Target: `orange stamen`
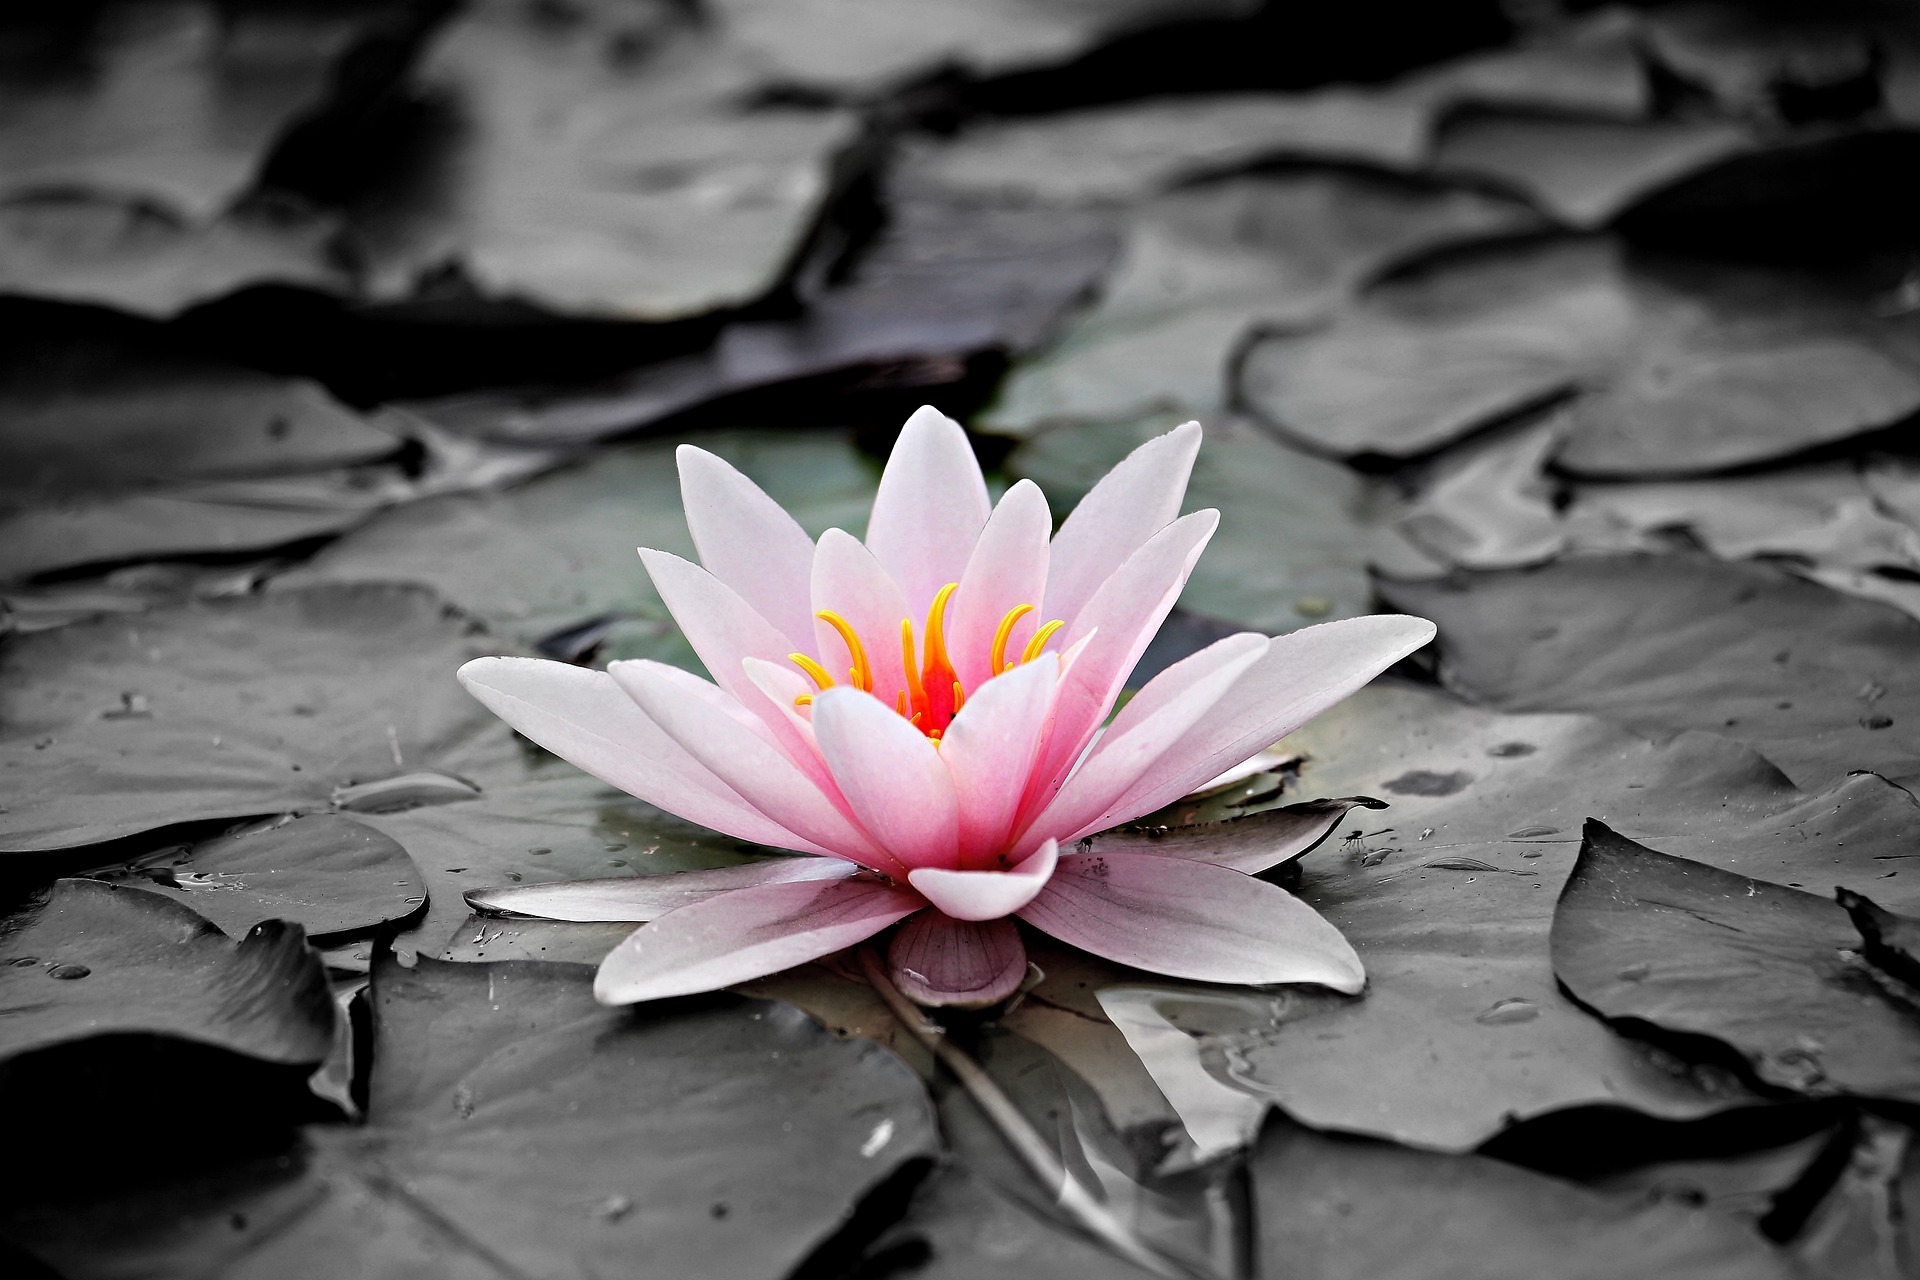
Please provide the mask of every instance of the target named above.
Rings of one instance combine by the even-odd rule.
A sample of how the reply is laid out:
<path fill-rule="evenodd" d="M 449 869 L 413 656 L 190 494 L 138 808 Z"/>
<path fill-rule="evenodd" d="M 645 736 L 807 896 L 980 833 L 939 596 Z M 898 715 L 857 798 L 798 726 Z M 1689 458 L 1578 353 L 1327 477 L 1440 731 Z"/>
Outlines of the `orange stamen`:
<path fill-rule="evenodd" d="M 1004 656 L 1012 631 L 1022 617 L 1035 610 L 1035 605 L 1021 604 L 1008 611 L 997 626 L 990 651 L 989 672 L 994 675 L 1001 674 L 1009 668 Z"/>
<path fill-rule="evenodd" d="M 959 681 L 955 679 L 952 683 L 953 703 L 953 709 L 956 715 L 964 704 L 964 692 Z"/>
<path fill-rule="evenodd" d="M 926 711 L 926 698 L 917 664 L 916 651 L 911 620 L 903 619 L 901 623 L 901 635 L 903 666 L 906 680 L 905 696 L 909 698 L 917 714 Z"/>

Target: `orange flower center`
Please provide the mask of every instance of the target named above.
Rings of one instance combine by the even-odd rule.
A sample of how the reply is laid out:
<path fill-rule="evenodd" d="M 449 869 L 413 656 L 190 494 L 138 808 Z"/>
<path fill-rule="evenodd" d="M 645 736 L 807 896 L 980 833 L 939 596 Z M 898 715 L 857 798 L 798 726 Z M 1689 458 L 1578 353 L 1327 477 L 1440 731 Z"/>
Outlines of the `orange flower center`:
<path fill-rule="evenodd" d="M 900 640 L 906 687 L 895 694 L 895 710 L 924 732 L 936 745 L 968 696 L 951 662 L 946 646 L 945 623 L 946 608 L 958 584 L 949 582 L 936 594 L 924 626 L 924 646 L 916 647 L 913 620 L 901 619 Z M 1037 630 L 1016 661 L 1008 660 L 1006 652 L 1014 628 L 1026 614 L 1034 612 L 1033 604 L 1021 604 L 1008 611 L 998 624 L 991 644 L 987 667 L 990 677 L 1037 658 L 1065 622 L 1054 619 Z M 821 610 L 815 615 L 836 631 L 852 656 L 847 683 L 863 691 L 874 693 L 873 669 L 861 637 L 847 620 L 831 610 Z M 788 655 L 823 692 L 837 682 L 821 663 L 802 653 Z M 811 704 L 814 694 L 803 694 L 795 699 L 796 707 Z"/>

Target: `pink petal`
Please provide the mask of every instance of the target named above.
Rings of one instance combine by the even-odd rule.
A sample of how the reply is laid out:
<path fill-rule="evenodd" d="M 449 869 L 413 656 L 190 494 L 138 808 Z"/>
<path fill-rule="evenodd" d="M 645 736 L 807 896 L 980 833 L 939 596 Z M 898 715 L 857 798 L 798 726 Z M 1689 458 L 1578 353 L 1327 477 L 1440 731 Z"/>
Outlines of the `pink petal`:
<path fill-rule="evenodd" d="M 1128 853 L 1088 853 L 1061 858 L 1054 876 L 1039 896 L 1018 914 L 1029 923 L 1064 942 L 1116 962 L 1175 977 L 1225 983 L 1317 983 L 1351 995 L 1365 984 L 1364 968 L 1350 944 L 1329 922 L 1283 889 L 1233 870 L 1198 861 Z"/>
<path fill-rule="evenodd" d="M 1018 990 L 1027 973 L 1027 954 L 1017 926 L 1011 920 L 959 921 L 928 910 L 913 917 L 892 937 L 887 956 L 890 979 L 911 999 L 922 1005 L 982 1008 L 1001 1002 Z"/>
<path fill-rule="evenodd" d="M 809 583 L 814 544 L 798 523 L 755 483 L 717 455 L 684 443 L 676 454 L 686 520 L 703 566 L 785 636 L 788 649 L 808 650 L 814 631 Z"/>
<path fill-rule="evenodd" d="M 947 611 L 947 645 L 956 674 L 965 689 L 971 691 L 991 678 L 990 662 L 992 643 L 999 624 L 1009 611 L 1023 604 L 1039 609 L 1047 585 L 1051 516 L 1044 494 L 1030 481 L 1020 481 L 1005 493 L 980 535 Z M 1014 624 L 1006 650 L 1007 659 L 1016 662 L 1026 643 L 1045 619 L 1031 612 Z"/>
<path fill-rule="evenodd" d="M 1097 483 L 1066 520 L 1053 540 L 1047 593 L 1043 611 L 1046 617 L 1073 620 L 1107 578 L 1177 515 L 1203 434 L 1198 422 L 1189 422 L 1140 446 Z"/>
<path fill-rule="evenodd" d="M 1268 637 L 1253 633 L 1242 633 L 1222 639 L 1166 669 L 1129 701 L 1046 809 L 1032 822 L 1034 831 L 1054 834 L 1066 842 L 1077 838 L 1164 756 L 1169 747 L 1220 700 L 1247 669 L 1266 653 Z"/>
<path fill-rule="evenodd" d="M 1047 743 L 1033 773 L 1035 784 L 1023 803 L 1020 823 L 1024 826 L 1050 801 L 1054 790 L 1078 760 L 1115 701 L 1126 678 L 1180 594 L 1193 567 L 1218 523 L 1218 512 L 1204 510 L 1180 518 L 1156 534 L 1099 588 L 1065 631 L 1063 648 L 1092 637 L 1084 650 L 1063 673 Z"/>
<path fill-rule="evenodd" d="M 1058 845 L 1050 840 L 1011 870 L 954 870 L 926 867 L 915 868 L 908 875 L 909 883 L 943 914 L 958 920 L 978 921 L 998 919 L 1022 910 L 1042 891 L 1055 871 Z"/>
<path fill-rule="evenodd" d="M 1006 849 L 1051 710 L 1060 667 L 1058 656 L 1048 653 L 984 684 L 967 701 L 944 734 L 938 752 L 949 773 L 958 800 L 960 866 L 983 867 Z"/>
<path fill-rule="evenodd" d="M 721 691 L 687 672 L 648 659 L 610 663 L 609 673 L 622 690 L 676 742 L 755 807 L 807 839 L 824 852 L 888 871 L 899 870 L 801 767 L 775 745 L 767 731 Z"/>
<path fill-rule="evenodd" d="M 1402 615 L 1376 615 L 1321 624 L 1272 638 L 1267 651 L 1201 719 L 1166 750 L 1160 761 L 1084 830 L 1097 830 L 1158 809 L 1288 734 L 1366 684 L 1372 677 L 1430 641 L 1436 630 L 1428 620 Z"/>
<path fill-rule="evenodd" d="M 864 647 L 872 670 L 873 694 L 890 705 L 907 688 L 902 657 L 901 622 L 914 616 L 902 591 L 867 548 L 843 530 L 828 529 L 818 542 L 812 569 L 811 588 L 815 609 L 835 612 L 851 625 Z M 851 650 L 830 624 L 816 619 L 815 653 L 836 682 L 850 684 Z M 922 623 L 915 619 L 916 638 Z"/>
<path fill-rule="evenodd" d="M 991 508 L 988 490 L 969 441 L 960 425 L 928 405 L 913 413 L 896 442 L 878 487 L 865 542 L 903 590 L 916 617 L 924 615 L 939 587 L 960 578 Z"/>
<path fill-rule="evenodd" d="M 644 876 L 631 876 L 503 887 L 471 891 L 464 896 L 469 905 L 481 911 L 575 922 L 641 922 L 653 920 L 671 910 L 724 893 L 755 885 L 845 878 L 860 873 L 858 865 L 837 859 L 816 857 L 776 858 L 728 867 Z"/>
<path fill-rule="evenodd" d="M 540 659 L 488 657 L 467 662 L 457 674 L 470 693 L 524 736 L 605 782 L 690 821 L 747 841 L 815 853 L 827 851 L 766 815 L 683 748 L 626 695 L 606 673 Z"/>
<path fill-rule="evenodd" d="M 605 957 L 595 978 L 594 993 L 599 1002 L 616 1005 L 708 991 L 787 969 L 860 942 L 921 907 L 919 896 L 896 886 L 863 877 L 839 880 L 768 884 L 740 889 L 676 909 L 638 929 Z"/>
<path fill-rule="evenodd" d="M 953 783 L 933 744 L 917 728 L 872 696 L 850 688 L 838 687 L 821 692 L 814 703 L 813 728 L 822 754 L 851 811 L 870 836 L 906 868 L 954 866 L 957 862 L 959 814 Z"/>

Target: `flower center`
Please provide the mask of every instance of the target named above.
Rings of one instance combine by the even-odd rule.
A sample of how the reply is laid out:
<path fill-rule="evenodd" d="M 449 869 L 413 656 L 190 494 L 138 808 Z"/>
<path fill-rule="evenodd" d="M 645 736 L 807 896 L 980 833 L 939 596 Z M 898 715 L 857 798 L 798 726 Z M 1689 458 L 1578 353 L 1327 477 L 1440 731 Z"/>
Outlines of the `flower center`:
<path fill-rule="evenodd" d="M 950 582 L 937 592 L 924 625 L 924 645 L 917 647 L 912 619 L 900 620 L 900 642 L 906 687 L 895 692 L 894 707 L 899 712 L 937 744 L 967 696 L 946 649 L 945 616 L 948 603 L 959 584 Z M 1009 661 L 1006 652 L 1014 628 L 1024 616 L 1035 611 L 1033 604 L 1021 604 L 1008 611 L 1000 620 L 991 643 L 987 668 L 990 678 L 1038 657 L 1064 622 L 1054 619 L 1038 629 L 1017 660 Z M 874 693 L 873 668 L 861 637 L 846 619 L 831 610 L 820 610 L 815 615 L 836 631 L 852 656 L 847 683 L 865 692 Z M 812 679 L 818 691 L 834 686 L 836 680 L 819 661 L 798 652 L 788 657 Z M 795 698 L 796 707 L 812 703 L 811 693 Z"/>

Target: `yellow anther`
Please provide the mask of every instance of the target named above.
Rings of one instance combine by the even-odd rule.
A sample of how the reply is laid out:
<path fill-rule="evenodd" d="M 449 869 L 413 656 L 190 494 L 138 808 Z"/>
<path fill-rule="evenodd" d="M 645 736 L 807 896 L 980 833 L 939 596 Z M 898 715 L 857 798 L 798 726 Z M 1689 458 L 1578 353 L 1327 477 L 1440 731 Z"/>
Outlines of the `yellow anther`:
<path fill-rule="evenodd" d="M 1021 604 L 1008 611 L 997 626 L 990 651 L 989 672 L 993 675 L 1001 674 L 1009 667 L 1005 660 L 1005 653 L 1012 631 L 1023 616 L 1034 611 L 1035 607 L 1031 604 Z"/>
<path fill-rule="evenodd" d="M 964 693 L 960 681 L 952 681 L 952 690 L 953 696 L 952 711 L 957 714 L 964 704 Z"/>
<path fill-rule="evenodd" d="M 797 696 L 794 700 L 795 707 L 811 705 L 814 700 L 813 694 L 804 694 Z"/>
<path fill-rule="evenodd" d="M 908 704 L 907 693 L 903 690 L 896 695 L 896 712 L 903 717 L 908 716 Z"/>
<path fill-rule="evenodd" d="M 906 683 L 904 695 L 909 698 L 916 709 L 924 709 L 925 698 L 917 664 L 913 630 L 910 620 L 903 619 L 901 623 L 901 638 L 903 667 Z"/>
<path fill-rule="evenodd" d="M 863 691 L 871 692 L 873 687 L 871 667 L 861 641 L 851 624 L 835 612 L 828 610 L 821 610 L 816 613 L 817 618 L 825 622 L 839 634 L 849 651 L 853 665 L 850 671 L 850 682 Z"/>
<path fill-rule="evenodd" d="M 1063 620 L 1056 619 L 1045 624 L 1032 638 L 1026 646 L 1021 658 L 1022 663 L 1030 662 L 1039 656 L 1045 645 L 1057 631 L 1065 625 Z"/>
<path fill-rule="evenodd" d="M 814 682 L 817 688 L 822 691 L 835 685 L 834 679 L 821 664 L 810 657 L 797 652 L 789 654 L 789 659 L 802 669 Z"/>

